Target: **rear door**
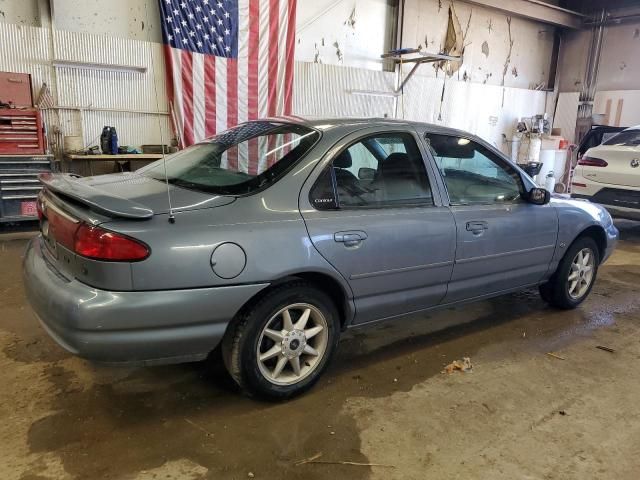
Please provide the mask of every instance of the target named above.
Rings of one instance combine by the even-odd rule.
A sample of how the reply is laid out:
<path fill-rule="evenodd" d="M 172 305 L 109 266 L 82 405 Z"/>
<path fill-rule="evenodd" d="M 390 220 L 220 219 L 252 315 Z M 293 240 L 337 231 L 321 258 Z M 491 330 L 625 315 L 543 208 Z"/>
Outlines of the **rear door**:
<path fill-rule="evenodd" d="M 347 279 L 353 291 L 356 310 L 355 323 L 362 323 L 425 309 L 440 303 L 445 295 L 453 264 L 455 245 L 455 228 L 452 214 L 442 203 L 438 190 L 433 190 L 435 171 L 427 169 L 424 159 L 424 151 L 414 131 L 392 127 L 383 132 L 373 129 L 362 130 L 345 138 L 333 150 L 337 154 L 328 156 L 320 167 L 322 172 L 310 189 L 307 185 L 301 195 L 301 208 L 313 246 Z"/>
<path fill-rule="evenodd" d="M 460 136 L 427 133 L 425 137 L 447 192 L 457 231 L 457 244 L 454 269 L 445 302 L 449 303 L 492 294 L 537 283 L 547 271 L 555 249 L 558 227 L 557 213 L 553 205 L 534 205 L 523 200 L 521 196 L 524 191 L 521 178 L 516 169 L 494 152 L 471 139 Z"/>

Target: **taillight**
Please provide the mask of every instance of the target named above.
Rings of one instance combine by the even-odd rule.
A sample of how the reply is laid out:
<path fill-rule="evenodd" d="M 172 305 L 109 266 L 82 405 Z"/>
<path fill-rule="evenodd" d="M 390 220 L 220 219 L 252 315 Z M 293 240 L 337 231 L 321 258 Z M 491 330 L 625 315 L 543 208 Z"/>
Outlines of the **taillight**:
<path fill-rule="evenodd" d="M 76 232 L 80 224 L 79 220 L 76 219 L 57 207 L 48 202 L 43 209 L 43 220 L 47 219 L 48 227 L 48 231 L 47 235 L 53 238 L 65 247 L 72 250 L 74 246 Z"/>
<path fill-rule="evenodd" d="M 42 200 L 41 195 L 39 195 L 36 201 L 36 207 L 38 219 L 41 223 L 42 219 L 43 221 L 44 215 L 42 208 Z"/>
<path fill-rule="evenodd" d="M 108 231 L 99 227 L 81 224 L 75 234 L 74 250 L 76 254 L 89 258 L 97 260 L 112 261 L 138 261 L 143 260 L 149 256 L 150 252 L 149 248 L 144 244 L 131 238 L 117 233 Z"/>
<path fill-rule="evenodd" d="M 578 161 L 578 165 L 586 166 L 599 167 L 604 167 L 608 166 L 608 163 L 604 160 L 599 158 L 593 157 L 584 156 Z"/>

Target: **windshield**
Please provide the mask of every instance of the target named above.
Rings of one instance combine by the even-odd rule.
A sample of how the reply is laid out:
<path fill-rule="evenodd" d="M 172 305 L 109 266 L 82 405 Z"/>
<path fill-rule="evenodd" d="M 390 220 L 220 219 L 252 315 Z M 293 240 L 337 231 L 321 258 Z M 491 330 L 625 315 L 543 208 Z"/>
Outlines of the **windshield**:
<path fill-rule="evenodd" d="M 603 145 L 624 146 L 640 146 L 640 129 L 635 129 L 633 130 L 628 130 L 624 131 L 604 142 Z"/>
<path fill-rule="evenodd" d="M 166 177 L 169 183 L 181 187 L 222 195 L 240 195 L 247 194 L 272 184 L 294 165 L 308 152 L 319 137 L 319 132 L 303 126 L 265 121 L 257 121 L 245 123 L 226 131 L 204 142 L 194 145 L 166 158 Z M 160 181 L 165 181 L 165 162 L 160 160 L 140 170 L 142 174 Z"/>

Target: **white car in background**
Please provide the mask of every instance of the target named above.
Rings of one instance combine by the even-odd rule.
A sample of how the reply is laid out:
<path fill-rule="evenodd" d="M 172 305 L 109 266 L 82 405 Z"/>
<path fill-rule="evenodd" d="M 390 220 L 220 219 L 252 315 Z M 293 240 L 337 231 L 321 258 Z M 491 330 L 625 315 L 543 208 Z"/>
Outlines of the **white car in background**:
<path fill-rule="evenodd" d="M 598 146 L 589 149 L 578 162 L 571 184 L 571 195 L 575 198 L 584 198 L 603 205 L 614 216 L 625 218 L 640 220 L 640 126 L 635 126 L 621 132 Z"/>

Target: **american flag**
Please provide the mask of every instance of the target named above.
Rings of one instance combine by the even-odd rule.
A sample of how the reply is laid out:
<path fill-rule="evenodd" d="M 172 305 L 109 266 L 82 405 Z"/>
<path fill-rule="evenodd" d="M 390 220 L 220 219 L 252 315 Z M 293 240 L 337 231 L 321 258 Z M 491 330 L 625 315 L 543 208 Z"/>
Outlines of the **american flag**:
<path fill-rule="evenodd" d="M 291 115 L 292 109 L 293 73 L 294 62 L 296 0 L 159 0 L 169 84 L 169 94 L 176 130 L 184 147 L 248 120 L 273 116 Z M 250 142 L 237 148 L 237 153 L 228 152 L 230 166 L 236 165 L 246 171 L 252 169 L 247 159 L 258 157 L 260 145 Z"/>
<path fill-rule="evenodd" d="M 47 84 L 43 83 L 39 93 L 38 98 L 36 106 L 41 109 L 45 109 L 52 108 L 55 104 L 55 103 L 50 90 Z"/>

